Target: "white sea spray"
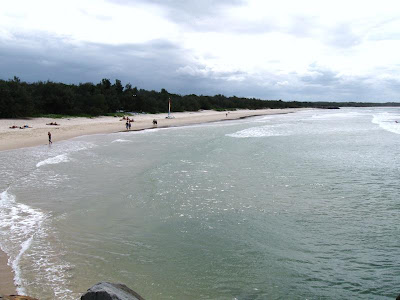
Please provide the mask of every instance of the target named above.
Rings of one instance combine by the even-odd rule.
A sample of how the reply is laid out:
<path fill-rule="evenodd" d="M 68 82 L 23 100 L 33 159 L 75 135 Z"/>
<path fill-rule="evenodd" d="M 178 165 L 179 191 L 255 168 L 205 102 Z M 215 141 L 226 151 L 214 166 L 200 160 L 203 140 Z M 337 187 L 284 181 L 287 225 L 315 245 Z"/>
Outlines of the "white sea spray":
<path fill-rule="evenodd" d="M 68 162 L 69 160 L 69 158 L 67 154 L 63 154 L 52 157 L 51 157 L 37 163 L 36 166 L 36 167 L 40 167 L 45 165 L 54 164 L 58 164 L 64 162 Z"/>
<path fill-rule="evenodd" d="M 396 123 L 400 121 L 400 115 L 398 114 L 385 112 L 378 114 L 374 114 L 372 119 L 372 123 L 377 125 L 384 130 L 397 134 L 400 134 L 400 123 Z"/>
<path fill-rule="evenodd" d="M 51 220 L 50 214 L 46 214 L 37 208 L 33 208 L 25 204 L 18 203 L 15 196 L 7 189 L 0 194 L 0 247 L 9 257 L 9 264 L 12 268 L 14 272 L 14 283 L 16 286 L 18 294 L 27 294 L 26 288 L 34 281 L 41 282 L 42 287 L 50 291 L 56 296 L 61 296 L 65 299 L 72 299 L 66 295 L 71 295 L 72 291 L 68 289 L 66 282 L 69 276 L 70 264 L 61 259 L 63 252 L 59 248 L 56 252 L 53 244 L 48 242 L 49 237 L 53 235 L 50 224 Z M 28 280 L 26 274 L 34 271 L 33 280 L 31 275 Z M 28 263 L 29 268 L 25 268 L 21 265 Z M 52 239 L 57 238 L 53 236 Z"/>
<path fill-rule="evenodd" d="M 291 134 L 291 132 L 290 127 L 285 124 L 281 124 L 283 125 L 268 125 L 248 128 L 243 130 L 241 130 L 231 134 L 226 134 L 226 136 L 237 138 L 258 138 L 262 137 L 283 136 L 287 136 Z"/>
<path fill-rule="evenodd" d="M 9 193 L 7 189 L 0 194 L 0 234 L 2 238 L 0 242 L 1 249 L 9 255 L 9 263 L 13 269 L 14 273 L 14 282 L 17 287 L 17 291 L 20 295 L 25 293 L 24 284 L 21 274 L 20 261 L 25 252 L 28 250 L 32 242 L 34 236 L 41 226 L 43 221 L 46 217 L 44 213 L 27 205 L 19 203 L 15 201 L 15 196 Z"/>
<path fill-rule="evenodd" d="M 117 139 L 111 142 L 112 143 L 130 143 L 133 141 L 129 140 L 121 139 Z"/>

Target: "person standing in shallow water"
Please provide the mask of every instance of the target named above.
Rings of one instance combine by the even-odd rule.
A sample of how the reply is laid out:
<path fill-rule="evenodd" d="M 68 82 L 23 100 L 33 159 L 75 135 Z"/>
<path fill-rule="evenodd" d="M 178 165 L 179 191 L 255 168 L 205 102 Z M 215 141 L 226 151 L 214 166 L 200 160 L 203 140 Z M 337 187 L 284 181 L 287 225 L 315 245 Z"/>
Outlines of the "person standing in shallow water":
<path fill-rule="evenodd" d="M 51 134 L 52 133 L 48 132 L 49 144 L 52 144 L 52 139 Z"/>

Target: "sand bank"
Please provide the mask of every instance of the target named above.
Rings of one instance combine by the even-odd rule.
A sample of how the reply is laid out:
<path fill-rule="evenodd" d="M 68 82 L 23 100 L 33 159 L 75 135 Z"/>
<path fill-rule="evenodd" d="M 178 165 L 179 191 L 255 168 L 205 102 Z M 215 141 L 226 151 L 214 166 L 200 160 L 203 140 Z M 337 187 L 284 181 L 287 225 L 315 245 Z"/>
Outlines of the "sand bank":
<path fill-rule="evenodd" d="M 7 265 L 8 259 L 7 255 L 4 252 L 0 250 L 0 295 L 7 295 L 14 294 L 16 293 L 16 289 L 14 285 L 13 278 L 14 273 L 12 271 L 11 267 Z"/>
<path fill-rule="evenodd" d="M 0 151 L 48 144 L 48 131 L 51 131 L 53 143 L 79 136 L 86 135 L 104 133 L 111 133 L 125 130 L 125 121 L 118 117 L 97 117 L 95 118 L 76 118 L 52 119 L 44 118 L 22 119 L 0 119 Z M 130 117 L 134 119 L 131 130 L 140 130 L 154 128 L 151 120 L 156 119 L 158 122 L 157 128 L 187 125 L 226 120 L 230 120 L 253 116 L 288 113 L 296 111 L 300 109 L 265 109 L 263 110 L 241 110 L 226 112 L 220 112 L 208 110 L 206 111 L 173 113 L 174 119 L 166 119 L 167 114 L 141 114 Z M 27 125 L 33 128 L 18 129 L 18 128 L 12 129 L 8 128 L 15 125 L 19 127 Z M 55 121 L 58 125 L 45 125 Z"/>

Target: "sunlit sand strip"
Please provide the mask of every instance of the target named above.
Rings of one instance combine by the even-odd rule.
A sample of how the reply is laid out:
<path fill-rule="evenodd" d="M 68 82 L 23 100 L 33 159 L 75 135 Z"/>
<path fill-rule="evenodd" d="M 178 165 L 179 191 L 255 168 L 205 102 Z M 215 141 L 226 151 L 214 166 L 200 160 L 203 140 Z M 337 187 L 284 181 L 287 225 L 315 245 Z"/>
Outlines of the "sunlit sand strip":
<path fill-rule="evenodd" d="M 55 120 L 46 118 L 20 119 L 0 119 L 0 151 L 48 144 L 48 132 L 50 131 L 52 135 L 52 141 L 56 142 L 84 135 L 119 132 L 125 130 L 125 121 L 118 117 L 98 117 L 96 118 L 81 118 L 59 119 Z M 173 119 L 166 119 L 167 114 L 141 114 L 129 117 L 134 119 L 131 130 L 140 130 L 154 128 L 152 121 L 156 119 L 158 128 L 196 124 L 226 120 L 231 120 L 254 116 L 280 114 L 295 112 L 301 109 L 265 109 L 263 110 L 241 110 L 226 112 L 208 111 L 190 112 L 172 113 Z M 32 128 L 19 129 L 21 128 L 10 129 L 14 125 L 20 127 L 27 125 Z M 61 125 L 45 125 L 52 122 L 56 122 Z"/>

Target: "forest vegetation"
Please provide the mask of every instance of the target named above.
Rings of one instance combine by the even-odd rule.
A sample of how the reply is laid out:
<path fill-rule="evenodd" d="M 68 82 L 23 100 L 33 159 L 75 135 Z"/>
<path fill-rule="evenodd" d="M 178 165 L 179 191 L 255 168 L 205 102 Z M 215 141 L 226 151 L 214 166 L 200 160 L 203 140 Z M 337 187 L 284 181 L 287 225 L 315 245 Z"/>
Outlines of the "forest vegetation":
<path fill-rule="evenodd" d="M 50 81 L 29 83 L 21 81 L 18 77 L 7 80 L 0 80 L 0 118 L 36 117 L 50 115 L 89 116 L 94 116 L 114 114 L 118 112 L 131 112 L 162 113 L 168 111 L 168 99 L 172 100 L 173 112 L 207 110 L 264 109 L 297 108 L 303 107 L 316 108 L 358 107 L 377 106 L 400 106 L 400 103 L 336 102 L 307 102 L 272 100 L 265 100 L 232 96 L 228 97 L 220 94 L 212 96 L 196 95 L 184 95 L 172 94 L 163 89 L 159 92 L 153 90 L 149 91 L 135 87 L 128 83 L 124 87 L 118 78 L 113 84 L 109 79 L 103 79 L 97 84 L 90 83 L 70 84 L 59 83 Z"/>

